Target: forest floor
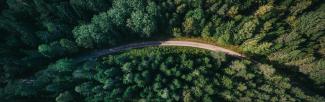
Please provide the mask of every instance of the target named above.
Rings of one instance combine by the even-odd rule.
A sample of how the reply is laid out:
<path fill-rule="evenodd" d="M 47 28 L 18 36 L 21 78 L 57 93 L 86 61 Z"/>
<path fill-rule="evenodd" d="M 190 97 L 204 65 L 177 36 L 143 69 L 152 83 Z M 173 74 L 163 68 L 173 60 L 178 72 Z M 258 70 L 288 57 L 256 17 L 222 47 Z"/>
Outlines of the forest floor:
<path fill-rule="evenodd" d="M 105 55 L 114 53 L 118 52 L 132 49 L 136 48 L 140 48 L 154 46 L 181 46 L 199 48 L 209 50 L 215 52 L 222 52 L 228 55 L 230 55 L 236 57 L 242 58 L 246 57 L 246 56 L 242 54 L 225 48 L 218 46 L 210 44 L 198 42 L 188 41 L 180 41 L 172 40 L 168 40 L 166 41 L 145 41 L 147 42 L 134 43 L 123 45 L 117 47 L 105 49 L 98 50 L 85 54 L 82 56 L 76 59 L 77 62 L 81 62 L 87 60 L 99 57 Z"/>

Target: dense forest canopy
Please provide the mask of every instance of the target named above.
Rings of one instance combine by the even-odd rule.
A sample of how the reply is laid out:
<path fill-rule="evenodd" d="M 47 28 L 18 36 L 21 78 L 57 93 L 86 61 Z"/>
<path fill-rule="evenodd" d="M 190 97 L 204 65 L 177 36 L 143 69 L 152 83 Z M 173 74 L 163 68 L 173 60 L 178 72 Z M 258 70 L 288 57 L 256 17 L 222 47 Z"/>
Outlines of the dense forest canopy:
<path fill-rule="evenodd" d="M 325 3 L 321 0 L 0 0 L 0 101 L 56 101 L 60 102 L 79 101 L 108 101 L 147 100 L 189 101 L 193 100 L 202 101 L 259 101 L 324 101 L 325 91 Z M 237 59 L 221 54 L 209 54 L 205 51 L 195 51 L 185 48 L 175 48 L 176 52 L 167 48 L 148 49 L 138 50 L 112 55 L 80 63 L 76 63 L 74 58 L 90 51 L 108 48 L 138 41 L 152 40 L 158 39 L 180 38 L 198 38 L 215 42 L 224 46 L 238 46 L 240 50 L 248 56 L 246 59 Z M 191 68 L 186 70 L 181 68 Z"/>

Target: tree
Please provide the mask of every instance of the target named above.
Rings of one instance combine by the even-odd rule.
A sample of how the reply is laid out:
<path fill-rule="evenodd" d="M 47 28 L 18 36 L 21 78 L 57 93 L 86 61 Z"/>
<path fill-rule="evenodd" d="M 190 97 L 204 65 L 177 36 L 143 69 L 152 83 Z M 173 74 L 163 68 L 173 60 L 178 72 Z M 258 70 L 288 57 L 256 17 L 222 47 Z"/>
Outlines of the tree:
<path fill-rule="evenodd" d="M 254 20 L 251 20 L 245 23 L 244 24 L 240 30 L 239 29 L 238 34 L 235 35 L 235 39 L 237 40 L 235 40 L 236 44 L 240 44 L 241 42 L 246 40 L 252 37 L 253 37 L 254 34 L 259 24 L 259 21 L 256 19 L 252 19 Z"/>
<path fill-rule="evenodd" d="M 247 40 L 244 42 L 243 43 L 241 46 L 242 46 L 243 51 L 251 53 L 263 55 L 271 52 L 273 50 L 271 49 L 272 43 L 266 42 L 258 43 L 258 40 L 256 39 L 250 39 L 248 40 Z"/>
<path fill-rule="evenodd" d="M 67 39 L 61 39 L 60 41 L 60 45 L 64 48 L 66 52 L 73 53 L 74 53 L 78 52 L 78 48 L 75 42 L 73 42 Z"/>
<path fill-rule="evenodd" d="M 229 90 L 228 90 L 221 92 L 222 99 L 223 98 L 228 101 L 232 101 L 234 98 Z"/>
<path fill-rule="evenodd" d="M 135 74 L 134 80 L 136 84 L 138 87 L 143 87 L 141 88 L 145 87 L 145 82 L 143 77 L 139 74 Z"/>
<path fill-rule="evenodd" d="M 266 5 L 264 5 L 259 7 L 257 11 L 256 11 L 254 15 L 258 17 L 262 16 L 268 12 L 269 12 L 273 9 L 273 5 L 274 4 L 270 3 Z"/>
<path fill-rule="evenodd" d="M 314 79 L 316 82 L 316 84 L 320 85 L 325 83 L 325 77 L 323 75 L 325 72 L 325 68 L 322 66 L 325 66 L 325 59 L 322 59 L 317 62 L 315 62 L 313 69 L 310 75 L 310 77 Z"/>
<path fill-rule="evenodd" d="M 160 11 L 159 7 L 155 2 L 149 1 L 148 2 L 148 3 L 146 7 L 146 9 L 147 13 L 151 16 L 158 17 L 160 16 Z"/>
<path fill-rule="evenodd" d="M 38 48 L 38 52 L 39 52 L 45 56 L 50 58 L 57 57 L 65 55 L 69 53 L 73 53 L 77 51 L 75 50 L 78 50 L 76 46 L 72 44 L 74 44 L 74 43 L 70 41 L 65 40 L 61 40 L 59 41 L 55 41 L 49 44 L 41 44 Z"/>
<path fill-rule="evenodd" d="M 271 79 L 274 73 L 275 73 L 275 69 L 273 68 L 272 67 L 272 66 L 261 64 L 263 65 L 258 65 L 258 69 L 259 68 L 266 79 Z"/>
<path fill-rule="evenodd" d="M 179 80 L 175 79 L 172 81 L 172 82 L 176 89 L 181 88 L 181 82 Z"/>
<path fill-rule="evenodd" d="M 237 89 L 237 90 L 241 91 L 245 91 L 247 88 L 247 86 L 243 83 L 239 83 Z"/>
<path fill-rule="evenodd" d="M 204 102 L 213 102 L 213 101 L 209 96 L 205 95 L 203 99 Z"/>
<path fill-rule="evenodd" d="M 109 4 L 110 6 L 110 1 L 102 0 L 91 0 L 93 1 L 85 0 L 70 0 L 70 4 L 74 10 L 74 12 L 76 12 L 80 18 L 84 19 L 88 19 L 94 15 L 96 13 L 106 10 L 110 7 Z"/>
<path fill-rule="evenodd" d="M 216 38 L 219 43 L 224 44 L 230 44 L 234 43 L 235 38 L 234 40 L 233 36 L 237 33 L 234 32 L 238 29 L 235 27 L 236 25 L 234 21 L 227 22 L 225 23 L 220 23 L 221 22 L 222 22 L 221 19 L 217 18 L 219 20 L 216 20 L 216 24 L 218 22 L 219 24 L 218 25 L 215 31 L 215 35 L 214 33 L 213 37 Z"/>
<path fill-rule="evenodd" d="M 133 78 L 134 78 L 133 74 L 132 73 L 128 73 L 124 75 L 123 78 L 123 82 L 124 84 L 128 84 L 134 82 Z"/>
<path fill-rule="evenodd" d="M 230 89 L 233 87 L 233 83 L 232 80 L 225 76 L 223 76 L 221 80 L 222 80 L 222 83 L 225 88 Z"/>
<path fill-rule="evenodd" d="M 145 82 L 148 83 L 152 80 L 149 79 L 151 79 L 151 75 L 149 71 L 148 70 L 144 70 L 141 74 L 141 75 L 144 79 Z"/>
<path fill-rule="evenodd" d="M 114 45 L 116 40 L 113 39 L 113 32 L 105 28 L 110 26 L 106 26 L 99 24 L 94 23 L 96 24 L 82 25 L 77 27 L 73 29 L 73 34 L 76 39 L 76 43 L 80 46 L 87 48 L 101 47 L 102 46 L 106 44 L 110 45 Z M 101 20 L 97 20 L 97 19 L 93 21 L 96 22 L 101 22 Z M 105 29 L 107 30 L 104 30 Z"/>
<path fill-rule="evenodd" d="M 127 24 L 127 18 L 129 18 L 129 16 L 133 10 L 132 9 L 130 6 L 130 1 L 116 0 L 114 0 L 112 5 L 113 5 L 112 9 L 106 12 L 112 17 L 111 21 L 118 27 L 125 27 Z"/>
<path fill-rule="evenodd" d="M 71 95 L 69 91 L 64 91 L 66 92 L 61 93 L 55 98 L 56 102 L 73 102 L 74 100 L 73 95 Z"/>
<path fill-rule="evenodd" d="M 314 12 L 310 12 L 303 15 L 299 18 L 298 19 L 298 20 L 296 28 L 293 29 L 296 31 L 297 31 L 297 33 L 305 35 L 310 39 L 313 40 L 317 39 L 324 34 L 323 30 L 325 29 L 325 20 L 321 17 L 324 17 L 325 15 L 325 14 L 321 12 L 324 12 L 325 10 L 321 9 L 319 9 Z M 324 6 L 323 8 L 325 8 Z"/>
<path fill-rule="evenodd" d="M 204 17 L 204 13 L 202 9 L 197 9 L 190 11 L 186 13 L 185 22 L 184 20 L 183 25 L 184 33 L 186 33 L 188 35 L 196 35 L 200 34 L 201 30 L 203 27 L 203 25 L 205 21 Z"/>
<path fill-rule="evenodd" d="M 95 33 L 95 29 L 94 25 L 80 25 L 82 26 L 75 27 L 73 31 L 73 34 L 76 40 L 76 43 L 80 46 L 87 48 L 94 48 L 95 44 L 93 38 L 92 39 L 91 35 L 97 35 L 92 33 Z"/>
<path fill-rule="evenodd" d="M 227 13 L 227 15 L 231 17 L 235 17 L 238 13 L 239 7 L 237 6 L 231 6 Z"/>
<path fill-rule="evenodd" d="M 127 87 L 123 94 L 123 97 L 127 99 L 133 98 L 132 97 L 135 90 L 135 88 L 133 87 Z"/>
<path fill-rule="evenodd" d="M 91 91 L 94 86 L 95 85 L 91 82 L 86 82 L 81 84 L 77 86 L 76 86 L 74 90 L 82 95 L 87 95 L 88 96 L 94 93 L 91 92 L 93 91 Z"/>
<path fill-rule="evenodd" d="M 132 63 L 125 63 L 121 68 L 124 73 L 130 73 L 131 72 L 133 68 L 132 67 Z"/>
<path fill-rule="evenodd" d="M 208 95 L 212 95 L 215 94 L 216 90 L 215 92 L 213 85 L 208 85 L 206 86 L 208 87 L 204 88 L 205 93 L 206 91 Z"/>
<path fill-rule="evenodd" d="M 296 3 L 293 7 L 292 5 L 290 9 L 289 9 L 291 14 L 294 15 L 296 15 L 302 12 L 303 12 L 303 10 L 307 9 L 312 3 L 314 1 L 306 0 L 302 0 L 297 2 Z"/>
<path fill-rule="evenodd" d="M 69 72 L 73 71 L 73 70 L 75 66 L 73 60 L 69 59 L 61 59 L 57 61 L 55 61 L 57 62 L 49 66 L 50 68 L 54 68 L 56 71 L 61 72 Z"/>
<path fill-rule="evenodd" d="M 323 36 L 319 38 L 317 42 L 321 43 L 320 44 L 318 47 L 319 50 L 317 52 L 324 57 L 325 57 L 325 36 Z"/>
<path fill-rule="evenodd" d="M 183 101 L 186 102 L 191 102 L 193 100 L 191 94 L 190 90 L 184 90 L 182 94 L 183 94 Z"/>
<path fill-rule="evenodd" d="M 228 9 L 228 4 L 226 4 L 222 5 L 222 7 L 216 12 L 220 15 L 225 16 L 226 12 Z"/>
<path fill-rule="evenodd" d="M 181 37 L 182 36 L 182 32 L 180 28 L 172 28 L 172 32 L 173 36 L 177 37 Z"/>
<path fill-rule="evenodd" d="M 212 33 L 213 35 L 212 28 L 212 24 L 210 23 L 208 23 L 203 29 L 201 33 L 201 35 L 203 38 L 207 38 L 211 37 Z"/>
<path fill-rule="evenodd" d="M 150 37 L 152 33 L 154 33 L 156 30 L 157 29 L 155 19 L 154 21 L 154 17 L 148 14 L 143 12 L 144 11 L 136 11 L 131 14 L 131 18 L 126 22 L 128 22 L 127 26 L 131 28 L 134 32 L 139 33 L 140 33 L 141 38 L 142 37 Z"/>
<path fill-rule="evenodd" d="M 46 44 L 43 44 L 38 47 L 38 51 L 45 56 L 49 57 L 53 57 L 55 54 L 55 53 L 54 49 L 50 46 Z"/>
<path fill-rule="evenodd" d="M 108 12 L 104 12 L 94 16 L 91 20 L 91 24 L 95 25 L 93 26 L 95 27 L 94 32 L 101 33 L 108 33 L 112 31 L 113 31 L 113 25 L 112 21 L 109 21 L 113 18 L 111 17 L 112 15 L 110 11 L 106 11 Z"/>

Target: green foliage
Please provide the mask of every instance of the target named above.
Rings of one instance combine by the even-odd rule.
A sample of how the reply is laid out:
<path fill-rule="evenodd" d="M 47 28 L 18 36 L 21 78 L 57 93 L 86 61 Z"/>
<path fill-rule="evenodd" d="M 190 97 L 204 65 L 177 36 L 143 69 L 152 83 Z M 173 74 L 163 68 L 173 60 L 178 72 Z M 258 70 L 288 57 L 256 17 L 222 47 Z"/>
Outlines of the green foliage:
<path fill-rule="evenodd" d="M 69 0 L 69 2 L 72 7 L 79 17 L 83 19 L 89 19 L 93 15 L 99 12 L 105 11 L 105 10 L 109 9 L 110 5 L 110 1 L 102 0 L 91 0 L 93 1 L 85 0 Z"/>
<path fill-rule="evenodd" d="M 320 9 L 315 12 L 311 12 L 303 15 L 299 18 L 296 26 L 298 26 L 293 30 L 298 30 L 296 31 L 300 33 L 301 34 L 305 35 L 309 38 L 313 40 L 317 39 L 322 35 L 324 34 L 325 24 L 325 20 L 321 17 L 324 17 L 325 15 L 325 14 L 321 12 L 324 12 L 325 10 L 323 9 Z M 314 22 L 318 22 L 319 23 L 314 23 Z M 323 7 L 324 8 L 325 8 L 325 6 Z"/>
<path fill-rule="evenodd" d="M 72 94 L 71 96 L 70 92 L 66 91 L 67 92 L 60 93 L 59 96 L 57 96 L 55 100 L 57 101 L 55 102 L 73 102 L 73 99 L 74 101 Z"/>
<path fill-rule="evenodd" d="M 202 101 L 206 102 L 225 101 L 324 101 L 323 96 L 317 96 L 324 94 L 324 59 L 325 55 L 324 14 L 325 6 L 322 0 L 285 0 L 279 1 L 255 0 L 0 0 L 0 35 L 0 96 L 0 101 L 60 101 L 64 102 L 73 101 L 89 101 L 93 102 L 112 101 Z M 84 63 L 66 58 L 74 58 L 93 50 L 97 50 L 131 42 L 184 36 L 189 37 L 201 37 L 215 41 L 224 46 L 231 44 L 247 55 L 247 59 L 254 58 L 253 62 L 233 58 L 220 54 L 183 48 L 179 49 L 173 48 L 161 49 L 149 48 L 145 50 L 137 50 L 118 55 L 113 55 Z"/>
<path fill-rule="evenodd" d="M 312 3 L 314 1 L 308 0 L 303 0 L 299 1 L 296 1 L 294 5 L 294 7 L 293 5 L 290 9 L 290 13 L 293 15 L 296 15 L 302 12 L 303 12 L 303 10 L 307 9 Z"/>
<path fill-rule="evenodd" d="M 67 39 L 62 39 L 60 40 L 60 44 L 67 52 L 71 53 L 75 53 L 78 52 L 78 48 L 75 42 L 73 42 Z"/>
<path fill-rule="evenodd" d="M 92 37 L 91 36 L 91 35 L 95 35 L 94 32 L 95 29 L 93 25 L 82 25 L 84 26 L 80 26 L 74 29 L 73 32 L 73 33 L 76 38 L 76 43 L 80 46 L 82 46 L 86 48 L 92 48 L 96 45 L 94 45 L 94 41 Z"/>
<path fill-rule="evenodd" d="M 78 50 L 78 49 L 77 45 L 73 42 L 69 40 L 65 39 L 61 39 L 60 41 L 55 41 L 49 44 L 43 44 L 38 47 L 38 52 L 39 52 L 45 56 L 50 58 L 62 56 L 68 54 L 76 53 Z"/>
<path fill-rule="evenodd" d="M 259 24 L 259 21 L 255 19 L 253 20 L 251 20 L 247 22 L 245 22 L 241 29 L 238 31 L 239 34 L 235 36 L 235 42 L 238 44 L 242 43 L 241 42 L 253 37 L 254 34 L 256 30 L 256 28 Z"/>
<path fill-rule="evenodd" d="M 193 35 L 200 34 L 200 29 L 204 28 L 203 27 L 204 21 L 205 23 L 204 17 L 204 13 L 202 9 L 195 9 L 195 10 L 187 12 L 186 14 L 185 21 L 183 23 L 184 33 L 188 35 Z"/>
<path fill-rule="evenodd" d="M 113 76 L 103 76 L 99 82 L 99 87 L 104 86 L 107 92 L 104 96 L 109 96 L 108 100 L 130 99 L 132 96 L 132 100 L 140 100 L 144 99 L 149 100 L 153 100 L 157 99 L 162 100 L 185 101 L 204 100 L 208 101 L 223 100 L 231 100 L 235 101 L 242 100 L 270 100 L 269 96 L 274 94 L 279 95 L 282 97 L 272 96 L 276 100 L 289 100 L 294 99 L 296 93 L 289 93 L 287 92 L 297 88 L 292 86 L 289 82 L 287 78 L 278 75 L 272 66 L 261 64 L 255 65 L 251 62 L 247 60 L 239 60 L 220 55 L 220 56 L 211 57 L 210 54 L 205 51 L 196 51 L 191 49 L 183 50 L 172 50 L 173 48 L 148 48 L 146 49 L 128 51 L 127 53 L 105 56 L 97 66 L 95 76 L 102 76 L 103 72 L 111 72 L 111 70 L 121 70 Z M 85 95 L 86 89 L 96 88 L 97 86 L 88 82 L 74 88 L 77 92 L 91 99 L 101 92 L 94 92 L 90 90 Z M 234 71 L 233 75 L 229 75 L 228 69 Z M 311 97 L 302 93 L 298 93 L 303 97 Z M 225 61 L 232 61 L 231 65 Z M 215 80 L 212 85 L 211 80 Z M 195 63 L 193 66 L 190 62 Z M 97 67 L 99 66 L 107 66 L 105 67 Z M 315 96 L 313 99 L 317 99 Z M 253 93 L 249 92 L 256 91 Z"/>
<path fill-rule="evenodd" d="M 142 33 L 144 34 L 139 36 L 146 37 L 150 37 L 151 34 L 156 31 L 157 28 L 156 25 L 155 21 L 153 17 L 141 11 L 136 11 L 131 14 L 131 18 L 129 19 L 128 20 L 128 27 L 129 27 L 134 31 L 140 33 L 140 34 Z"/>
<path fill-rule="evenodd" d="M 89 82 L 84 82 L 86 83 L 82 83 L 81 85 L 75 87 L 75 91 L 81 94 L 82 95 L 91 95 L 92 93 L 92 91 L 93 83 Z"/>
<path fill-rule="evenodd" d="M 250 53 L 259 54 L 263 55 L 268 53 L 272 51 L 271 47 L 272 45 L 272 43 L 265 42 L 259 43 L 258 44 L 258 40 L 254 39 L 248 39 L 250 40 L 246 40 L 242 45 L 243 49 L 242 47 L 243 51 Z"/>
<path fill-rule="evenodd" d="M 212 30 L 212 24 L 211 23 L 207 25 L 203 28 L 203 29 L 201 33 L 201 35 L 203 38 L 207 38 L 211 37 L 212 33 L 213 33 Z"/>
<path fill-rule="evenodd" d="M 42 44 L 44 45 L 40 45 L 38 48 L 39 52 L 43 54 L 44 55 L 49 57 L 54 56 L 54 52 L 55 53 L 53 48 L 52 48 L 48 45 L 46 44 Z"/>
<path fill-rule="evenodd" d="M 317 62 L 315 64 L 312 71 L 310 77 L 317 81 L 316 82 L 316 83 L 321 84 L 325 83 L 325 77 L 323 76 L 325 72 L 324 73 L 325 68 L 324 70 L 325 62 L 325 60 L 323 59 L 322 59 Z"/>
<path fill-rule="evenodd" d="M 71 72 L 74 68 L 73 69 L 74 65 L 74 62 L 72 60 L 66 59 L 61 59 L 57 61 L 56 62 L 56 63 L 52 65 L 49 66 L 49 67 L 54 69 L 55 70 L 59 72 Z"/>

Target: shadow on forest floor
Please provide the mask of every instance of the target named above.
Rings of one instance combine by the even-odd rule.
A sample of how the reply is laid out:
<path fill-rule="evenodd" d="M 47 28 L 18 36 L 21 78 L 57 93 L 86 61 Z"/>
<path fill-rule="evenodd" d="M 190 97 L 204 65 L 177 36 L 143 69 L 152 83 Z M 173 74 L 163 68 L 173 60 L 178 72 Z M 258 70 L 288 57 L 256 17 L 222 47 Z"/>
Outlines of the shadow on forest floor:
<path fill-rule="evenodd" d="M 320 87 L 325 85 L 316 85 L 315 81 L 309 78 L 309 76 L 299 71 L 299 67 L 297 66 L 287 65 L 278 61 L 272 61 L 266 58 L 268 57 L 264 55 L 251 55 L 253 56 L 249 58 L 253 60 L 256 62 L 268 64 L 273 66 L 273 68 L 275 68 L 277 72 L 284 76 L 289 78 L 290 80 L 290 82 L 293 86 L 298 87 L 308 94 L 311 95 L 316 95 L 325 96 L 325 89 Z"/>

